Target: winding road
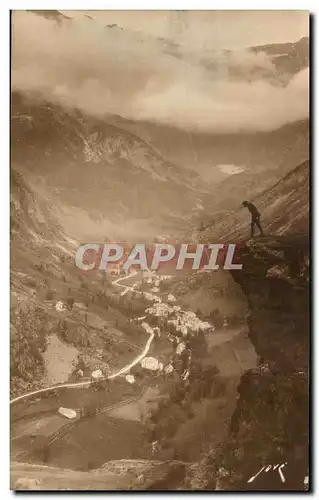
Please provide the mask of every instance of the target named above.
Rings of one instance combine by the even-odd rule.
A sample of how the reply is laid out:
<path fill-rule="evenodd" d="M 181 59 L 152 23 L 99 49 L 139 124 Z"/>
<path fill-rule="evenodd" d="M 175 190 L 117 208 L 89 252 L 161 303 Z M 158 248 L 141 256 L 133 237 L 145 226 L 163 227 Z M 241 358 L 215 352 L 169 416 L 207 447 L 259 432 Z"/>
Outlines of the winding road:
<path fill-rule="evenodd" d="M 10 405 L 17 402 L 38 394 L 42 394 L 53 390 L 57 390 L 63 388 L 71 388 L 88 387 L 95 382 L 87 379 L 86 381 L 64 383 L 36 390 L 14 398 L 10 401 Z M 128 372 L 133 367 L 139 363 L 148 353 L 155 335 L 151 332 L 143 350 L 133 361 L 116 372 L 106 377 L 99 379 L 100 380 L 114 379 Z M 122 295 L 130 291 L 142 294 L 143 292 L 135 290 L 135 286 L 128 286 L 121 283 L 121 282 L 138 274 L 137 272 L 133 272 L 125 276 L 120 277 L 114 280 L 112 284 L 124 288 Z M 218 339 L 217 344 L 221 344 L 230 339 L 224 334 Z M 234 337 L 234 332 L 232 332 L 231 337 Z"/>
<path fill-rule="evenodd" d="M 10 400 L 10 405 L 14 403 L 35 395 L 40 394 L 54 390 L 64 388 L 87 387 L 94 383 L 94 381 L 90 380 L 86 381 L 70 383 L 66 383 L 52 386 L 33 391 L 20 396 L 18 396 Z M 137 364 L 145 357 L 149 350 L 151 345 L 154 338 L 154 333 L 152 332 L 149 337 L 143 350 L 141 354 L 136 357 L 131 363 L 125 366 L 117 372 L 109 376 L 99 380 L 113 379 L 122 375 L 126 373 L 133 367 Z M 132 277 L 136 273 L 132 273 L 128 275 L 120 278 L 112 282 L 114 284 L 123 287 L 128 290 L 133 288 L 131 287 L 127 287 L 119 283 L 119 282 Z"/>

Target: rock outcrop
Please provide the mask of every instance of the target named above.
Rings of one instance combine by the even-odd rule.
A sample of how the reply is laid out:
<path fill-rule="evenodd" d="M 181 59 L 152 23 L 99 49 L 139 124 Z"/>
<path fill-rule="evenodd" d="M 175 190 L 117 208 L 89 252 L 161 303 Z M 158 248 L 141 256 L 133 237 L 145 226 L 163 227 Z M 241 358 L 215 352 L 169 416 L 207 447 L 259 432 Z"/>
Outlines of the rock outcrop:
<path fill-rule="evenodd" d="M 243 265 L 243 271 L 233 271 L 234 280 L 239 283 L 247 297 L 249 337 L 259 357 L 259 367 L 243 374 L 239 385 L 237 407 L 232 419 L 229 438 L 220 455 L 219 466 L 228 472 L 221 476 L 222 490 L 305 490 L 304 478 L 308 475 L 309 455 L 309 382 L 308 378 L 309 356 L 309 268 L 308 238 L 304 235 L 252 240 L 239 250 L 240 261 Z M 259 472 L 262 466 L 277 465 L 277 469 L 262 472 L 255 480 L 247 483 L 250 478 Z M 283 480 L 278 472 L 278 466 L 282 464 Z M 208 489 L 215 487 L 216 481 L 213 477 Z"/>

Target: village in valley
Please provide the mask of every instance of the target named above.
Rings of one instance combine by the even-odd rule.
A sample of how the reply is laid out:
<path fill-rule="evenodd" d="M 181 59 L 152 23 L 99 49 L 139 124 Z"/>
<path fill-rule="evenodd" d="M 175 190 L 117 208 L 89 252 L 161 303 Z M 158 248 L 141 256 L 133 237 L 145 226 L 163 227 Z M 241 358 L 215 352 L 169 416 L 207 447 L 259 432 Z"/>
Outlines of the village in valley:
<path fill-rule="evenodd" d="M 211 394 L 220 394 L 224 383 L 217 380 L 219 369 L 214 365 L 219 358 L 212 354 L 209 345 L 225 345 L 243 331 L 243 324 L 235 326 L 231 324 L 231 316 L 216 315 L 216 309 L 211 313 L 198 301 L 203 310 L 186 302 L 184 293 L 191 285 L 199 291 L 207 287 L 207 280 L 212 280 L 214 288 L 216 277 L 208 277 L 206 272 L 181 276 L 161 274 L 151 271 L 137 271 L 133 269 L 127 272 L 116 268 L 107 273 L 98 271 L 89 275 L 90 279 L 80 273 L 81 283 L 88 283 L 78 288 L 75 296 L 69 286 L 67 294 L 61 290 L 45 300 L 47 309 L 52 311 L 59 327 L 56 337 L 52 337 L 47 347 L 51 359 L 46 371 L 56 376 L 57 367 L 61 370 L 63 360 L 64 379 L 54 378 L 44 380 L 42 387 L 13 399 L 16 416 L 27 413 L 30 419 L 42 412 L 50 412 L 52 422 L 56 422 L 57 431 L 48 430 L 48 436 L 44 443 L 29 442 L 27 456 L 45 463 L 54 463 L 54 451 L 67 439 L 73 439 L 88 419 L 98 419 L 104 426 L 115 425 L 119 426 L 138 425 L 139 439 L 145 443 L 143 454 L 154 457 L 173 449 L 170 444 L 165 452 L 166 435 L 177 430 L 178 415 L 174 424 L 170 420 L 175 411 L 179 412 L 174 402 L 177 397 L 183 411 L 183 420 L 190 413 L 198 398 L 204 398 Z M 72 446 L 71 457 L 65 465 L 79 463 L 78 467 L 86 467 L 84 456 L 81 460 Z M 76 349 L 70 345 L 70 335 L 76 335 Z M 242 373 L 241 363 L 235 360 L 237 373 Z M 111 356 L 115 345 L 121 357 Z M 211 294 L 216 293 L 212 287 L 207 300 L 211 307 Z M 130 456 L 136 452 L 130 448 L 127 452 Z M 67 367 L 66 362 L 69 351 L 71 357 Z M 95 456 L 96 451 L 87 451 L 90 456 Z M 90 337 L 84 337 L 85 329 L 90 333 Z M 17 436 L 18 442 L 14 441 L 18 454 L 19 440 Z M 97 455 L 95 459 L 98 466 L 100 459 Z M 102 319 L 102 309 L 107 316 Z M 81 325 L 79 330 L 74 321 Z M 167 423 L 159 425 L 159 421 Z"/>
<path fill-rule="evenodd" d="M 181 306 L 177 305 L 178 301 L 172 293 L 164 293 L 161 284 L 170 282 L 174 276 L 157 274 L 151 271 L 137 272 L 133 270 L 122 274 L 118 265 L 112 269 L 112 276 L 120 276 L 112 281 L 113 286 L 121 287 L 120 297 L 127 295 L 137 301 L 141 300 L 146 301 L 151 305 L 145 308 L 145 314 L 135 318 L 131 318 L 130 321 L 140 326 L 149 335 L 153 336 L 155 340 L 164 336 L 173 344 L 174 354 L 165 364 L 152 356 L 144 356 L 139 365 L 146 370 L 163 372 L 167 375 L 176 371 L 177 366 L 183 366 L 179 369 L 181 379 L 186 380 L 189 375 L 189 369 L 191 361 L 191 350 L 190 341 L 192 337 L 211 334 L 215 331 L 215 325 L 210 321 L 201 318 L 194 312 L 190 310 L 184 310 Z M 106 376 L 100 368 L 90 375 L 93 380 L 101 379 Z M 136 382 L 129 369 L 125 379 L 131 384 Z M 222 329 L 227 330 L 229 325 L 226 317 L 223 317 Z M 125 281 L 131 280 L 135 278 L 133 285 L 126 285 Z"/>
<path fill-rule="evenodd" d="M 139 309 L 143 313 L 135 316 L 128 305 L 128 320 L 133 329 L 143 330 L 149 341 L 147 352 L 142 351 L 133 361 L 115 373 L 103 362 L 93 364 L 91 370 L 82 366 L 77 368 L 70 380 L 74 380 L 78 383 L 98 385 L 109 379 L 119 376 L 132 386 L 136 381 L 136 373 L 162 374 L 165 378 L 172 376 L 185 382 L 189 377 L 192 360 L 192 349 L 193 341 L 205 343 L 205 338 L 214 334 L 216 327 L 211 318 L 204 317 L 200 310 L 195 312 L 189 309 L 175 296 L 170 291 L 172 282 L 178 281 L 175 276 L 155 273 L 154 271 L 137 271 L 133 269 L 123 273 L 119 265 L 115 265 L 103 278 L 103 283 L 111 293 L 108 299 L 110 303 L 114 302 L 125 308 L 126 302 L 137 304 Z M 84 314 L 86 322 L 89 311 L 89 300 L 85 303 L 75 302 L 72 306 L 72 314 Z M 68 303 L 58 299 L 53 306 L 58 314 L 62 317 L 68 314 L 70 308 Z M 79 417 L 74 409 L 61 407 L 58 411 L 64 417 L 71 420 Z M 220 317 L 218 330 L 226 333 L 230 326 L 226 317 Z"/>

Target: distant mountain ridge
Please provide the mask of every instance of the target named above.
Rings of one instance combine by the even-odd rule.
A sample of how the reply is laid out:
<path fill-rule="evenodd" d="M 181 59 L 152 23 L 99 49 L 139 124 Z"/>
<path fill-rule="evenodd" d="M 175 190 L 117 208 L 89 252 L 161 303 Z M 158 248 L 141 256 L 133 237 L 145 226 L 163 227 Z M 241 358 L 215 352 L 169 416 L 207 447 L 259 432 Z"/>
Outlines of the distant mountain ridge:
<path fill-rule="evenodd" d="M 309 37 L 302 37 L 299 41 L 293 42 L 263 45 L 252 47 L 251 50 L 257 52 L 263 52 L 270 56 L 272 61 L 276 67 L 277 71 L 284 72 L 291 74 L 294 74 L 309 66 L 310 56 L 310 44 Z"/>
<path fill-rule="evenodd" d="M 247 47 L 247 50 L 257 53 L 265 53 L 270 57 L 278 72 L 293 75 L 305 68 L 309 66 L 309 45 L 310 47 L 309 37 L 303 37 L 299 40 L 293 42 L 266 44 L 262 45 Z M 49 20 L 57 22 L 61 24 L 63 20 L 73 20 L 73 18 L 68 16 L 57 10 L 29 10 L 29 12 L 39 15 Z M 169 38 L 157 37 L 156 39 L 163 44 L 164 51 L 171 55 L 179 58 L 183 57 L 180 45 Z M 113 23 L 105 26 L 105 28 L 115 28 L 123 31 L 123 28 L 118 25 Z M 230 55 L 234 50 L 225 49 L 220 51 Z M 92 21 L 95 19 L 87 14 L 82 15 Z"/>
<path fill-rule="evenodd" d="M 208 183 L 219 183 L 224 179 L 228 180 L 218 167 L 221 163 L 242 167 L 247 171 L 241 178 L 254 176 L 256 171 L 262 172 L 262 181 L 267 180 L 267 172 L 269 172 L 269 183 L 274 182 L 287 172 L 288 165 L 296 165 L 309 158 L 309 123 L 307 119 L 285 125 L 278 129 L 264 132 L 204 132 L 190 131 L 153 121 L 143 121 L 111 116 L 104 116 L 105 121 L 131 133 L 154 148 L 169 162 L 195 171 Z M 248 70 L 245 64 L 240 64 L 241 58 L 231 56 L 238 51 L 230 50 L 206 50 L 199 54 L 199 60 L 194 57 L 169 38 L 146 37 L 142 44 L 158 43 L 162 51 L 183 60 L 189 64 L 202 64 L 208 68 L 217 66 L 220 58 L 214 59 L 214 53 L 220 52 L 223 59 L 226 54 L 227 68 L 229 79 L 235 82 L 271 81 L 275 86 L 285 87 L 297 73 L 309 67 L 309 37 L 304 37 L 295 42 L 268 44 L 249 47 L 246 50 L 248 54 L 265 54 L 271 64 L 265 64 L 263 57 L 250 64 Z M 67 16 L 58 11 L 33 11 L 53 22 Z M 136 37 L 141 36 L 134 32 L 127 33 L 118 26 L 108 25 L 109 30 L 115 37 L 125 35 Z M 67 20 L 71 22 L 76 22 L 75 18 Z M 94 18 L 87 22 L 92 25 Z"/>
<path fill-rule="evenodd" d="M 28 12 L 44 17 L 49 20 L 56 21 L 60 23 L 64 20 L 71 20 L 72 18 L 64 14 L 57 10 L 28 10 Z"/>
<path fill-rule="evenodd" d="M 155 149 L 140 138 L 129 132 L 106 122 L 87 117 L 76 111 L 66 110 L 59 106 L 34 100 L 25 100 L 20 94 L 14 93 L 12 97 L 12 163 L 17 167 L 22 165 L 26 176 L 28 171 L 42 179 L 55 190 L 57 203 L 61 202 L 71 206 L 76 206 L 99 218 L 104 216 L 117 225 L 130 220 L 146 220 L 158 227 L 172 224 L 178 227 L 188 215 L 209 196 L 209 191 L 199 175 L 193 171 L 182 168 L 168 161 Z"/>

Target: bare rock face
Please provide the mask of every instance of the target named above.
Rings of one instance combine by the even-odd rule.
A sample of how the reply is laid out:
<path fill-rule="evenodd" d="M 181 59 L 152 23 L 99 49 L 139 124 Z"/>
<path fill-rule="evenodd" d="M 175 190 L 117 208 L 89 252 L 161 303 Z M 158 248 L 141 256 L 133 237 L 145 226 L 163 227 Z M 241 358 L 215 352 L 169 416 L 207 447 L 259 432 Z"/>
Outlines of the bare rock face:
<path fill-rule="evenodd" d="M 236 409 L 232 419 L 229 439 L 223 448 L 220 458 L 220 464 L 227 472 L 219 482 L 222 490 L 304 490 L 304 478 L 308 475 L 309 451 L 309 387 L 308 376 L 309 354 L 309 325 L 308 240 L 306 236 L 262 239 L 256 243 L 249 242 L 240 249 L 240 261 L 243 265 L 243 271 L 233 271 L 233 277 L 241 286 L 247 297 L 249 312 L 248 322 L 250 339 L 260 359 L 259 368 L 250 370 L 243 375 L 238 387 L 239 396 Z M 284 273 L 268 273 L 275 265 L 290 270 Z M 262 467 L 266 467 L 253 481 L 247 483 Z M 282 464 L 283 479 L 277 470 Z"/>

